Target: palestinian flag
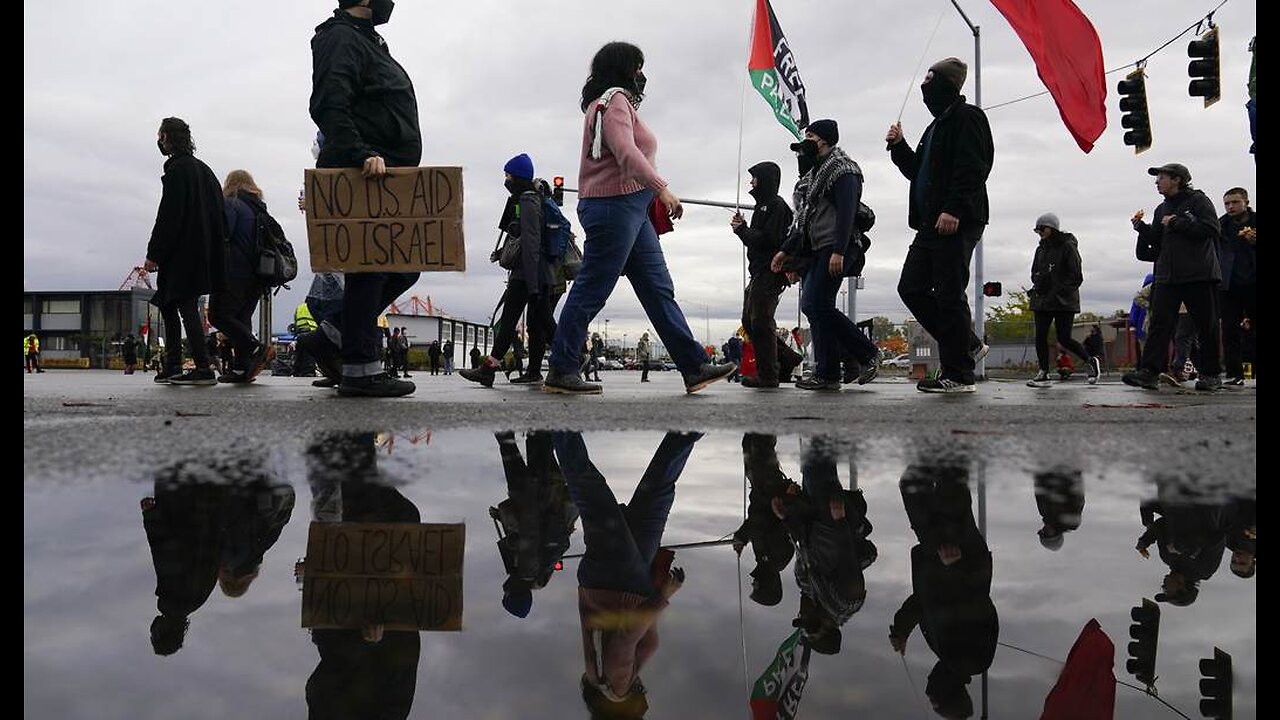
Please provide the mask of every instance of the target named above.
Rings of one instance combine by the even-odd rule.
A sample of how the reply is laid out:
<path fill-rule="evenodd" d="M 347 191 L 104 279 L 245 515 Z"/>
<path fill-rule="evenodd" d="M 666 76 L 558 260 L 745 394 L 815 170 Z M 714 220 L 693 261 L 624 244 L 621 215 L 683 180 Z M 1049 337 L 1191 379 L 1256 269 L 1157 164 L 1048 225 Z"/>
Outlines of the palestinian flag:
<path fill-rule="evenodd" d="M 804 86 L 799 74 L 790 46 L 784 35 L 768 0 L 757 0 L 748 69 L 753 85 L 772 108 L 778 121 L 799 139 L 809 122 Z"/>
<path fill-rule="evenodd" d="M 809 647 L 801 641 L 802 631 L 798 630 L 782 642 L 773 661 L 757 680 L 753 687 L 750 703 L 753 720 L 793 720 L 798 713 L 801 696 L 808 677 Z"/>

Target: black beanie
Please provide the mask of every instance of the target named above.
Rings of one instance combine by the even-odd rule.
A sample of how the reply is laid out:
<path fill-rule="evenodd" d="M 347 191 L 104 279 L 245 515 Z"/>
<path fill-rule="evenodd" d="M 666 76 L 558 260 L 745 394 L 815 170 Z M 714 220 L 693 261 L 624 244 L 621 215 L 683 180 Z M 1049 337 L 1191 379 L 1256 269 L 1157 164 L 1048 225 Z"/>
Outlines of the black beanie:
<path fill-rule="evenodd" d="M 822 119 L 811 122 L 804 130 L 810 132 L 827 142 L 830 145 L 837 145 L 839 138 L 838 126 L 835 120 L 829 119 Z"/>
<path fill-rule="evenodd" d="M 340 9 L 344 9 L 358 5 L 362 0 L 339 0 L 338 5 Z"/>

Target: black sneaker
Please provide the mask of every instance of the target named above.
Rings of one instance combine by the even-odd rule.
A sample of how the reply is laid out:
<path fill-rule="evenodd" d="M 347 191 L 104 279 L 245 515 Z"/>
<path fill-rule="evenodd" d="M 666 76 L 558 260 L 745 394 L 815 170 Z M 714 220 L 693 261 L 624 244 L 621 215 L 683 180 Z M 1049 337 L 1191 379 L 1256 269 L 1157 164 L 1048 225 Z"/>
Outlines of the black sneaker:
<path fill-rule="evenodd" d="M 217 384 L 217 379 L 213 371 L 209 368 L 196 368 L 184 372 L 169 379 L 169 384 L 183 386 L 212 386 Z"/>
<path fill-rule="evenodd" d="M 338 393 L 345 397 L 401 397 L 412 393 L 417 389 L 413 382 L 398 380 L 381 373 L 373 376 L 355 377 L 344 376 L 338 387 Z"/>
<path fill-rule="evenodd" d="M 174 367 L 172 368 L 165 368 L 158 370 L 153 378 L 153 382 L 159 384 L 169 384 L 171 378 L 176 377 L 182 373 L 181 367 Z"/>
<path fill-rule="evenodd" d="M 713 363 L 703 363 L 695 374 L 685 376 L 686 393 L 691 394 L 696 393 L 711 384 L 727 377 L 737 371 L 737 364 L 730 362 L 717 364 Z"/>
<path fill-rule="evenodd" d="M 842 358 L 841 365 L 842 369 L 841 382 L 847 384 L 855 382 L 859 376 L 862 369 L 861 365 L 852 355 L 848 355 Z"/>
<path fill-rule="evenodd" d="M 1027 387 L 1040 388 L 1044 388 L 1051 387 L 1051 381 L 1046 371 L 1042 370 L 1037 373 L 1037 375 L 1027 382 Z"/>
<path fill-rule="evenodd" d="M 1101 374 L 1101 364 L 1098 357 L 1091 357 L 1088 370 L 1088 384 L 1093 385 L 1097 384 Z"/>
<path fill-rule="evenodd" d="M 1216 375 L 1203 375 L 1195 382 L 1195 390 L 1203 392 L 1215 392 L 1221 389 L 1222 383 L 1220 376 Z"/>
<path fill-rule="evenodd" d="M 979 363 L 990 353 L 990 345 L 985 343 L 981 343 L 977 346 L 970 348 L 969 353 L 975 364 Z"/>
<path fill-rule="evenodd" d="M 1123 384 L 1150 390 L 1157 390 L 1160 382 L 1157 374 L 1146 368 L 1142 368 L 1125 373 L 1122 377 Z"/>
<path fill-rule="evenodd" d="M 763 380 L 757 377 L 746 376 L 741 379 L 742 387 L 761 389 L 774 389 L 779 387 L 780 383 L 777 381 L 769 381 Z"/>
<path fill-rule="evenodd" d="M 459 372 L 460 376 L 469 381 L 478 383 L 487 388 L 491 388 L 494 383 L 496 375 L 496 368 L 484 363 L 481 367 L 474 369 L 464 369 Z"/>
<path fill-rule="evenodd" d="M 314 357 L 318 367 L 323 375 L 337 380 L 342 377 L 342 367 L 341 350 L 321 329 L 301 334 L 297 338 L 297 345 Z"/>
<path fill-rule="evenodd" d="M 233 369 L 220 374 L 217 378 L 217 383 L 224 384 L 245 384 L 253 382 L 254 378 L 250 376 L 248 371 L 244 370 Z"/>
<path fill-rule="evenodd" d="M 599 384 L 586 383 L 578 373 L 563 374 L 553 368 L 548 371 L 542 386 L 543 391 L 551 393 L 577 395 L 602 394 L 602 388 Z"/>
<path fill-rule="evenodd" d="M 938 379 L 928 379 L 922 380 L 917 383 L 917 389 L 922 392 L 930 393 L 951 394 L 972 393 L 976 391 L 976 387 L 974 383 L 965 383 L 947 378 L 942 378 Z"/>
<path fill-rule="evenodd" d="M 510 384 L 525 385 L 536 385 L 543 382 L 543 376 L 539 373 L 526 373 L 510 380 Z"/>
<path fill-rule="evenodd" d="M 826 379 L 815 376 L 810 376 L 801 379 L 796 382 L 796 387 L 799 389 L 817 391 L 839 391 L 841 388 L 841 381 L 833 379 Z"/>
<path fill-rule="evenodd" d="M 859 373 L 856 379 L 856 383 L 860 385 L 868 384 L 876 378 L 878 374 L 878 366 L 873 359 L 868 365 L 863 368 L 861 373 Z"/>
<path fill-rule="evenodd" d="M 275 352 L 274 347 L 267 343 L 260 342 L 251 357 L 249 367 L 243 372 L 247 378 L 245 382 L 251 381 L 272 363 L 275 357 Z M 221 377 L 218 381 L 222 382 Z"/>
<path fill-rule="evenodd" d="M 311 385 L 314 387 L 323 388 L 333 388 L 339 385 L 339 381 L 328 377 L 322 377 L 322 378 L 312 381 Z"/>
<path fill-rule="evenodd" d="M 1245 385 L 1245 381 L 1243 377 L 1235 376 L 1237 377 L 1228 377 L 1223 383 L 1224 385 L 1229 386 L 1241 387 Z"/>

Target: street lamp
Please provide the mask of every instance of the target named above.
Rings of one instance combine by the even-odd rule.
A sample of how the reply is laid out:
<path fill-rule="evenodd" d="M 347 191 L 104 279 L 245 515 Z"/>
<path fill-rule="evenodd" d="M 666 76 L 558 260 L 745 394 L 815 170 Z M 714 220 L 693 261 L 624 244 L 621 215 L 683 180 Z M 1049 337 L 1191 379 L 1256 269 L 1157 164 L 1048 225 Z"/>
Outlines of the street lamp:
<path fill-rule="evenodd" d="M 610 320 L 605 318 L 604 339 L 606 347 L 608 343 L 608 331 Z"/>

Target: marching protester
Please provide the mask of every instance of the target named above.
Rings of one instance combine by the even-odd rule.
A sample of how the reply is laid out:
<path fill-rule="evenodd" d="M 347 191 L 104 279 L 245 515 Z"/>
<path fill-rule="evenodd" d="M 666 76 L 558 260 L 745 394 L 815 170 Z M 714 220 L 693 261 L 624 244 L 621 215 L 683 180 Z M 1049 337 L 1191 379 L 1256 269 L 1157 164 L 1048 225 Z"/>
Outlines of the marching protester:
<path fill-rule="evenodd" d="M 313 84 L 309 113 L 323 135 L 316 168 L 360 168 L 366 177 L 385 176 L 387 167 L 414 167 L 420 164 L 422 145 L 414 87 L 404 68 L 391 57 L 385 41 L 374 28 L 388 21 L 394 5 L 393 0 L 340 0 L 333 16 L 317 27 L 311 43 L 313 56 Z M 341 353 L 342 376 L 338 389 L 340 396 L 389 397 L 408 395 L 416 390 L 413 382 L 394 378 L 384 372 L 379 353 L 378 316 L 393 300 L 416 283 L 420 273 L 367 272 L 346 274 L 341 321 L 341 343 L 337 343 L 324 331 L 313 335 L 317 346 L 307 348 L 316 356 Z"/>
<path fill-rule="evenodd" d="M 1196 326 L 1200 344 L 1198 391 L 1215 391 L 1220 388 L 1219 333 L 1216 301 L 1217 286 L 1222 276 L 1215 247 L 1221 228 L 1211 202 L 1201 191 L 1190 186 L 1191 174 L 1185 166 L 1175 163 L 1147 169 L 1156 179 L 1156 189 L 1164 198 L 1153 214 L 1153 224 L 1144 223 L 1142 209 L 1134 215 L 1131 222 L 1138 235 L 1135 255 L 1141 261 L 1155 263 L 1148 322 L 1148 336 L 1138 367 L 1122 376 L 1124 384 L 1149 389 L 1157 389 L 1160 374 L 1165 367 L 1169 343 L 1176 328 L 1179 306 L 1184 304 Z"/>
<path fill-rule="evenodd" d="M 164 164 L 163 193 L 143 266 L 145 272 L 157 272 L 157 290 L 149 302 L 159 308 L 164 323 L 166 352 L 164 367 L 153 378 L 157 384 L 208 386 L 216 384 L 198 305 L 201 295 L 224 291 L 226 279 L 226 221 L 222 191 L 216 177 L 207 165 L 194 156 L 195 147 L 189 125 L 179 118 L 171 117 L 163 120 L 159 128 L 157 144 L 161 153 L 168 158 Z M 184 327 L 194 362 L 194 369 L 183 371 L 182 340 Z"/>
<path fill-rule="evenodd" d="M 510 159 L 503 168 L 505 176 L 504 186 L 511 196 L 507 208 L 514 208 L 505 232 L 519 241 L 519 258 L 509 272 L 507 283 L 501 302 L 503 310 L 490 353 L 479 368 L 460 370 L 459 376 L 490 388 L 509 348 L 513 349 L 521 316 L 529 309 L 527 325 L 530 335 L 528 369 L 509 382 L 513 384 L 537 384 L 542 381 L 541 362 L 547 345 L 555 333 L 554 303 L 559 297 L 553 291 L 555 284 L 555 264 L 544 248 L 544 193 L 534 178 L 535 171 L 532 159 L 523 153 Z"/>
<path fill-rule="evenodd" d="M 636 359 L 641 368 L 641 382 L 650 382 L 648 376 L 650 368 L 651 352 L 651 343 L 649 333 L 644 332 L 637 344 L 636 351 Z"/>
<path fill-rule="evenodd" d="M 678 219 L 684 213 L 680 201 L 654 167 L 658 140 L 636 112 L 645 94 L 644 56 L 640 48 L 625 42 L 611 42 L 596 52 L 582 92 L 581 109 L 585 114 L 577 212 L 586 234 L 582 264 L 560 316 L 544 391 L 571 394 L 600 394 L 602 386 L 585 382 L 580 375 L 580 356 L 589 323 L 603 307 L 621 276 L 625 273 L 656 332 L 683 375 L 687 393 L 694 393 L 734 372 L 734 365 L 708 363 L 674 298 L 674 287 L 650 215 L 650 205 L 657 201 L 656 214 Z"/>
<path fill-rule="evenodd" d="M 972 331 L 972 316 L 966 293 L 971 257 L 990 218 L 986 181 L 993 165 L 994 145 L 987 117 L 981 109 L 968 103 L 960 93 L 967 76 L 967 65 L 954 56 L 935 63 L 926 74 L 921 87 L 924 103 L 934 117 L 914 152 L 906 143 L 900 122 L 891 126 L 886 135 L 892 161 L 910 182 L 909 225 L 916 233 L 905 260 L 898 288 L 899 295 L 919 323 L 938 342 L 941 368 L 939 377 L 921 380 L 916 387 L 923 392 L 938 393 L 974 392 L 976 362 L 986 353 L 987 347 Z"/>
<path fill-rule="evenodd" d="M 779 381 L 779 350 L 775 314 L 781 294 L 788 284 L 784 274 L 773 271 L 770 266 L 772 258 L 781 248 L 793 219 L 792 210 L 778 193 L 781 180 L 781 169 L 776 163 L 766 161 L 755 164 L 747 170 L 751 177 L 749 194 L 754 198 L 755 204 L 749 226 L 740 213 L 735 213 L 730 222 L 733 231 L 746 248 L 750 280 L 744 293 L 742 323 L 754 348 L 757 370 L 755 376 L 742 378 L 743 387 L 760 388 L 778 387 Z"/>
<path fill-rule="evenodd" d="M 781 273 L 789 257 L 802 254 L 808 264 L 800 300 L 802 311 L 810 321 L 816 368 L 811 376 L 797 381 L 796 387 L 808 390 L 840 390 L 842 375 L 841 358 L 851 354 L 861 367 L 858 384 L 870 382 L 878 372 L 878 349 L 834 303 L 844 279 L 863 251 L 860 232 L 855 223 L 862 191 L 862 174 L 858 165 L 837 145 L 839 138 L 837 121 L 825 119 L 811 122 L 805 130 L 805 141 L 791 145 L 791 149 L 815 160 L 813 167 L 798 181 L 795 190 L 796 212 L 789 238 L 771 261 L 770 270 Z"/>
<path fill-rule="evenodd" d="M 229 235 L 225 290 L 210 295 L 209 308 L 210 321 L 221 330 L 234 351 L 232 366 L 225 366 L 217 381 L 225 383 L 250 383 L 269 363 L 274 354 L 269 343 L 260 342 L 253 332 L 252 319 L 264 289 L 257 276 L 258 229 L 259 215 L 267 213 L 262 191 L 248 171 L 234 170 L 227 175 L 223 188 L 226 222 Z"/>
<path fill-rule="evenodd" d="M 1045 213 L 1038 218 L 1034 230 L 1041 240 L 1035 252 L 1031 270 L 1032 287 L 1029 292 L 1030 306 L 1035 318 L 1035 343 L 1040 372 L 1027 384 L 1032 387 L 1047 387 L 1049 383 L 1049 353 L 1048 340 L 1050 323 L 1056 326 L 1056 337 L 1058 345 L 1080 357 L 1087 364 L 1089 384 L 1096 384 L 1101 371 L 1100 360 L 1091 356 L 1071 334 L 1074 317 L 1080 310 L 1079 286 L 1083 283 L 1082 267 L 1076 238 L 1073 234 L 1061 231 L 1059 218 L 1054 213 Z"/>
<path fill-rule="evenodd" d="M 1257 304 L 1256 257 L 1256 213 L 1249 205 L 1248 192 L 1241 187 L 1229 189 L 1224 196 L 1225 215 L 1220 217 L 1221 232 L 1217 247 L 1222 279 L 1219 289 L 1224 369 L 1227 385 L 1238 386 L 1245 384 L 1242 364 L 1242 340 L 1248 331 L 1245 326 L 1254 324 Z"/>

